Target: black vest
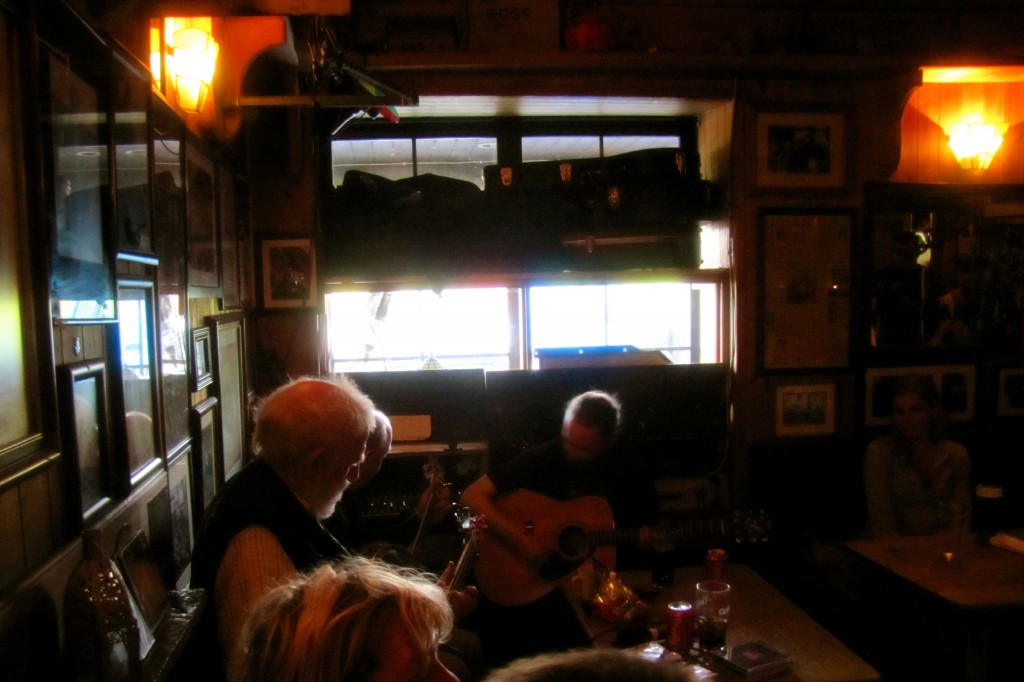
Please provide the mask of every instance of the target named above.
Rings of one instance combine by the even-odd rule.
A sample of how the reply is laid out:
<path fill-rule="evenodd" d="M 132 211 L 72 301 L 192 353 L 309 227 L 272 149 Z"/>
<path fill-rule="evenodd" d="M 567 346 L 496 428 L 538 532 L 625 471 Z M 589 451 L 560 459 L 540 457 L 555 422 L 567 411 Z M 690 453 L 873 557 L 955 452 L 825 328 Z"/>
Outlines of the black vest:
<path fill-rule="evenodd" d="M 231 540 L 244 529 L 254 526 L 263 526 L 276 536 L 288 557 L 300 572 L 307 572 L 323 562 L 340 558 L 345 552 L 344 548 L 299 501 L 272 467 L 262 460 L 256 459 L 225 484 L 207 510 L 192 555 L 191 587 L 207 589 L 210 599 L 197 631 L 192 639 L 186 669 L 200 672 L 197 679 L 223 679 L 224 662 L 219 642 L 214 592 L 216 575 Z"/>

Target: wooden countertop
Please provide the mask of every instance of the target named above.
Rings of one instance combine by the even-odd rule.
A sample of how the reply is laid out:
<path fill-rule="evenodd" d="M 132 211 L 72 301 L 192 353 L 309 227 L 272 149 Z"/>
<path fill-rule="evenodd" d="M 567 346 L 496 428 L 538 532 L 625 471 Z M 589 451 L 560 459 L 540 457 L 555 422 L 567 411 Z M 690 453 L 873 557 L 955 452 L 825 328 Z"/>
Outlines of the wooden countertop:
<path fill-rule="evenodd" d="M 772 677 L 773 682 L 864 682 L 881 680 L 879 673 L 747 565 L 728 564 L 724 578 L 732 585 L 733 600 L 727 639 L 729 646 L 752 640 L 762 640 L 793 655 L 793 664 L 787 673 Z M 694 584 L 703 577 L 705 568 L 701 566 L 676 568 L 673 584 L 648 601 L 652 604 L 648 621 L 652 627 L 663 625 L 666 603 L 678 600 L 694 601 Z M 615 636 L 616 626 L 595 616 L 587 616 L 585 620 L 598 645 L 610 645 Z M 652 589 L 649 571 L 631 571 L 618 574 L 624 582 L 645 595 Z M 719 679 L 730 680 L 730 676 L 719 673 Z"/>
<path fill-rule="evenodd" d="M 855 541 L 847 544 L 850 549 L 867 560 L 934 594 L 956 607 L 972 610 L 1024 607 L 1024 555 L 1004 549 L 977 543 L 973 533 L 961 534 L 948 532 L 930 536 L 907 536 Z"/>

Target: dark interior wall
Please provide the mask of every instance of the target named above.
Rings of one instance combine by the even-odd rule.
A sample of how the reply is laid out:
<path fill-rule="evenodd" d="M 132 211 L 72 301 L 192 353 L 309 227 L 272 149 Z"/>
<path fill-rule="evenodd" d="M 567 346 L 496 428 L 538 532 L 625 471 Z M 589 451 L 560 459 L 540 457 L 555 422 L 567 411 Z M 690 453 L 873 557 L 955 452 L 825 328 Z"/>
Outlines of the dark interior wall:
<path fill-rule="evenodd" d="M 410 372 L 369 372 L 349 375 L 387 414 L 428 414 L 432 419 L 430 442 L 446 444 L 473 441 L 488 442 L 492 462 L 501 461 L 520 450 L 554 438 L 560 433 L 565 406 L 575 395 L 591 389 L 604 390 L 617 396 L 623 404 L 623 431 L 662 476 L 701 475 L 716 468 L 722 456 L 728 425 L 727 389 L 729 372 L 724 364 L 562 368 L 495 372 L 479 370 L 449 370 Z"/>

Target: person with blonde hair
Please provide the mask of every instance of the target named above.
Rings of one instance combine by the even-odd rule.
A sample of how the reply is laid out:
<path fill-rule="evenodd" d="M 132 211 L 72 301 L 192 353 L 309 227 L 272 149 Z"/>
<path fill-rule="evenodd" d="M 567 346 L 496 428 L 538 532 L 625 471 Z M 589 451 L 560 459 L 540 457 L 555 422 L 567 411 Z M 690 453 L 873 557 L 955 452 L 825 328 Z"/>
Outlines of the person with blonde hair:
<path fill-rule="evenodd" d="M 326 564 L 267 593 L 254 608 L 246 622 L 239 679 L 254 682 L 457 682 L 458 678 L 438 660 L 438 646 L 450 636 L 455 618 L 444 590 L 437 585 L 437 576 L 355 555 L 334 564 Z"/>
<path fill-rule="evenodd" d="M 908 375 L 897 379 L 891 394 L 892 432 L 869 443 L 865 455 L 864 472 L 867 518 L 864 536 L 870 538 L 898 535 L 924 535 L 946 530 L 969 530 L 971 523 L 971 461 L 965 446 L 943 437 L 944 415 L 938 390 L 930 375 Z"/>

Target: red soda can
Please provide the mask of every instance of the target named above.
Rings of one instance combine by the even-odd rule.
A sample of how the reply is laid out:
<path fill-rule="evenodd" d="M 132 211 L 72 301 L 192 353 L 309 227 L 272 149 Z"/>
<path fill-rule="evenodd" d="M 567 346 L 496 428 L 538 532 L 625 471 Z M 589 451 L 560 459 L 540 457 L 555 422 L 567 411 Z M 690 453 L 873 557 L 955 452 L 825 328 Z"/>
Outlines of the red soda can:
<path fill-rule="evenodd" d="M 727 554 L 724 549 L 712 548 L 707 551 L 706 558 L 706 579 L 711 580 L 724 581 L 724 574 L 725 564 L 727 560 Z"/>
<path fill-rule="evenodd" d="M 684 654 L 690 650 L 692 645 L 694 620 L 692 603 L 684 601 L 676 601 L 668 604 L 666 610 L 666 643 L 665 648 L 670 651 Z"/>

